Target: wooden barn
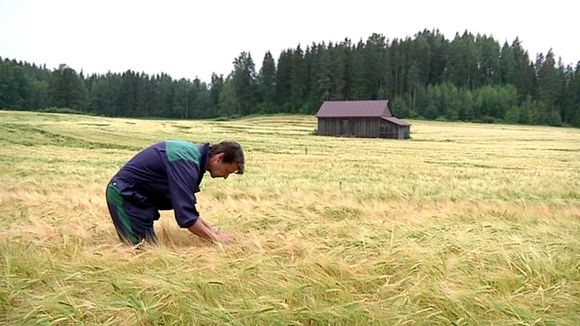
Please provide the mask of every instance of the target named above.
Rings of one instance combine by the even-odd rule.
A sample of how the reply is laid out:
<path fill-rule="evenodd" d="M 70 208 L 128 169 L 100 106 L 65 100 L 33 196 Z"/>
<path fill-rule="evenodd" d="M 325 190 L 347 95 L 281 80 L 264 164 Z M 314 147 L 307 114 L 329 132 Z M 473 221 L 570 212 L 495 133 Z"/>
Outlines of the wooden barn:
<path fill-rule="evenodd" d="M 410 137 L 410 124 L 404 120 L 394 117 L 389 108 L 389 100 L 371 100 L 367 101 L 325 101 L 320 108 L 316 115 L 318 122 L 318 135 L 336 136 L 357 137 L 380 138 L 405 139 Z"/>

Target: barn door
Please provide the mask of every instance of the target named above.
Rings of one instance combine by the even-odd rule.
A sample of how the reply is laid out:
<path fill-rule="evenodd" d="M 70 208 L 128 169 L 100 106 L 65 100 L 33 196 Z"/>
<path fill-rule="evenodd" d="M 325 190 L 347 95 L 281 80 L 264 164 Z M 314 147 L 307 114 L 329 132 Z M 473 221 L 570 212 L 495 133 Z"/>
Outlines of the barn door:
<path fill-rule="evenodd" d="M 347 136 L 345 135 L 350 135 L 350 129 L 349 120 L 347 119 L 345 119 L 341 121 L 340 128 L 340 135 Z"/>

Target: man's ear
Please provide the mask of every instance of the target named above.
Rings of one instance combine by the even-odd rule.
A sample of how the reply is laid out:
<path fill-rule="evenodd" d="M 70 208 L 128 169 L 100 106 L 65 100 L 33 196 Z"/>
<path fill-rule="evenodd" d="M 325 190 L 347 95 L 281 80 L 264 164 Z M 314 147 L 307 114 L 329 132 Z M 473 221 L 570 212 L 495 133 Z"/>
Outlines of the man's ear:
<path fill-rule="evenodd" d="M 219 163 L 223 163 L 223 159 L 225 154 L 224 153 L 220 153 L 216 155 L 216 161 Z"/>

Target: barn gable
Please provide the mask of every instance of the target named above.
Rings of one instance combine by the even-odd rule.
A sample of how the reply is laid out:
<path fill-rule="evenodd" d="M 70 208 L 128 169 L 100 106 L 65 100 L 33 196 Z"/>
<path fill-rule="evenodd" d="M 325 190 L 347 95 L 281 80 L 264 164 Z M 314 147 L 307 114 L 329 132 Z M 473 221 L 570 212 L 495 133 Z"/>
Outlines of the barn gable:
<path fill-rule="evenodd" d="M 373 101 L 325 101 L 320 108 L 316 115 L 318 119 L 318 134 L 332 136 L 370 137 L 391 138 L 400 139 L 409 138 L 410 134 L 410 124 L 406 121 L 393 116 L 389 108 L 389 100 L 375 100 Z"/>

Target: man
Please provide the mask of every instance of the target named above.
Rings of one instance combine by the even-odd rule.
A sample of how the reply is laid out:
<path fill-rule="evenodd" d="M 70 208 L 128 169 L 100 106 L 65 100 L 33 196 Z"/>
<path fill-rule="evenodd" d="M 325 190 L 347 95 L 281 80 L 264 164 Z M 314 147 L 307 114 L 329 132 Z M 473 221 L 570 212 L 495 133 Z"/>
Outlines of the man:
<path fill-rule="evenodd" d="M 159 211 L 173 209 L 178 225 L 204 239 L 221 243 L 230 243 L 233 238 L 216 230 L 203 221 L 195 207 L 196 201 L 195 193 L 199 191 L 199 187 L 205 172 L 209 172 L 212 178 L 227 178 L 231 173 L 244 174 L 244 156 L 241 146 L 236 142 L 225 141 L 211 146 L 207 143 L 199 145 L 184 141 L 171 140 L 152 145 L 138 153 L 121 168 L 108 184 L 106 191 L 107 205 L 117 232 L 121 240 L 133 245 L 146 241 L 154 244 L 157 240 L 153 226 L 160 216 Z"/>

